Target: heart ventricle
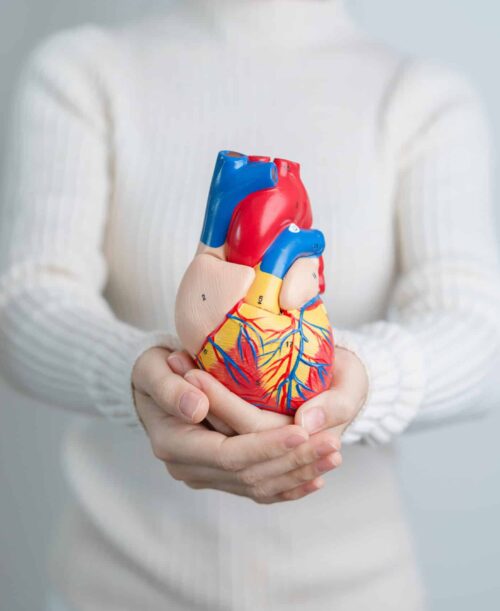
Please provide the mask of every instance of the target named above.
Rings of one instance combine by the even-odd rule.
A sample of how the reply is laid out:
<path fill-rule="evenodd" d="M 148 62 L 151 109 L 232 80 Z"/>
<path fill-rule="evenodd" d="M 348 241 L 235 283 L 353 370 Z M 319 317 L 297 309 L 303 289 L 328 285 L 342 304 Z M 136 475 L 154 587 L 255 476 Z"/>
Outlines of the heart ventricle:
<path fill-rule="evenodd" d="M 317 297 L 300 309 L 276 314 L 242 301 L 226 315 L 224 322 L 210 334 L 197 356 L 198 365 L 212 374 L 244 399 L 261 408 L 284 413 L 293 413 L 303 402 L 329 387 L 332 381 L 333 361 L 333 344 L 331 330 L 326 311 L 321 299 Z"/>

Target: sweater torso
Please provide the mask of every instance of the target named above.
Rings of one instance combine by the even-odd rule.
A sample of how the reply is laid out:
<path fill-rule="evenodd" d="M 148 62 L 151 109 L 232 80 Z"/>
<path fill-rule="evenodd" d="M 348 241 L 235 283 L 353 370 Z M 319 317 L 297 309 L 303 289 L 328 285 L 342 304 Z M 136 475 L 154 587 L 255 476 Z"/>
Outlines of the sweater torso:
<path fill-rule="evenodd" d="M 355 326 L 382 316 L 396 268 L 393 227 L 395 164 L 383 127 L 385 94 L 402 59 L 360 38 L 354 26 L 350 38 L 343 29 L 341 40 L 335 41 L 335 30 L 320 48 L 292 49 L 281 46 L 238 46 L 207 38 L 193 47 L 176 38 L 176 19 L 159 26 L 142 29 L 120 41 L 119 65 L 110 67 L 105 81 L 112 83 L 109 102 L 113 115 L 112 147 L 115 185 L 106 241 L 106 252 L 110 270 L 107 296 L 121 318 L 142 327 L 174 329 L 173 306 L 178 285 L 194 253 L 199 236 L 215 154 L 220 148 L 289 158 L 300 162 L 302 176 L 311 199 L 315 226 L 325 233 L 327 248 L 325 256 L 327 286 L 325 301 L 335 326 Z M 362 247 L 364 256 L 362 265 L 352 265 Z"/>
<path fill-rule="evenodd" d="M 113 125 L 111 137 L 113 192 L 104 245 L 108 273 L 106 296 L 119 318 L 144 329 L 174 329 L 174 300 L 180 280 L 197 247 L 215 154 L 220 148 L 288 158 L 301 162 L 301 173 L 311 199 L 315 225 L 326 234 L 326 305 L 335 326 L 355 326 L 382 316 L 395 275 L 393 218 L 394 160 L 383 129 L 384 97 L 402 59 L 367 40 L 343 20 L 337 41 L 334 26 L 321 44 L 291 49 L 287 43 L 258 44 L 233 38 L 224 42 L 193 26 L 196 42 L 187 45 L 178 28 L 186 27 L 184 12 L 160 23 L 149 23 L 114 34 L 114 60 L 101 68 Z M 406 567 L 404 579 L 396 586 L 409 588 L 412 606 L 418 598 L 410 548 L 396 493 L 392 450 L 349 449 L 347 456 L 350 465 L 324 494 L 297 505 L 262 508 L 243 499 L 206 491 L 199 495 L 175 482 L 166 480 L 161 465 L 152 463 L 148 443 L 134 431 L 126 444 L 105 424 L 93 423 L 74 433 L 67 442 L 66 459 L 80 506 L 89 514 L 99 536 L 144 563 L 144 549 L 148 549 L 147 569 L 162 585 L 161 601 L 168 592 L 170 608 L 245 609 L 300 609 L 311 580 L 320 585 L 312 609 L 328 609 L 334 592 L 344 591 L 343 581 L 351 574 L 362 581 L 380 561 L 378 547 L 361 543 L 365 560 L 362 569 L 347 537 L 364 528 L 364 507 L 371 502 L 372 532 L 376 539 L 384 537 L 389 551 L 382 572 L 397 562 Z M 203 576 L 194 585 L 183 568 L 186 563 Z M 359 604 L 375 594 L 370 584 L 359 597 Z M 58 566 L 74 566 L 63 551 Z M 297 533 L 291 534 L 290 523 L 298 524 Z M 89 542 L 88 556 L 96 552 Z M 151 608 L 160 603 L 152 596 Z M 232 576 L 223 575 L 232 566 Z"/>

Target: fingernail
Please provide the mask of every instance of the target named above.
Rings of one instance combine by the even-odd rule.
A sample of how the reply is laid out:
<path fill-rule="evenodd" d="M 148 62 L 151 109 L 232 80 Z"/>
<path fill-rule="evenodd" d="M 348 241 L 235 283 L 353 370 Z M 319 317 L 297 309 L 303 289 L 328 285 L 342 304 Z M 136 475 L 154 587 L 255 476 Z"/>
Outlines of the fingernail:
<path fill-rule="evenodd" d="M 324 442 L 316 448 L 316 455 L 321 458 L 333 453 L 337 451 L 337 447 L 331 442 Z"/>
<path fill-rule="evenodd" d="M 201 398 L 199 394 L 190 391 L 186 391 L 188 392 L 183 393 L 180 399 L 179 405 L 179 409 L 184 416 L 191 420 L 192 420 L 200 404 Z"/>
<path fill-rule="evenodd" d="M 183 375 L 187 370 L 184 365 L 183 361 L 178 357 L 174 355 L 170 355 L 167 359 L 167 362 L 171 368 L 174 372 L 180 375 Z"/>
<path fill-rule="evenodd" d="M 290 449 L 294 448 L 300 445 L 306 441 L 306 438 L 302 436 L 297 434 L 293 434 L 287 438 L 285 442 L 285 446 Z"/>
<path fill-rule="evenodd" d="M 313 433 L 319 430 L 325 425 L 326 419 L 324 411 L 319 408 L 312 408 L 305 413 L 302 417 L 302 425 L 309 433 Z"/>

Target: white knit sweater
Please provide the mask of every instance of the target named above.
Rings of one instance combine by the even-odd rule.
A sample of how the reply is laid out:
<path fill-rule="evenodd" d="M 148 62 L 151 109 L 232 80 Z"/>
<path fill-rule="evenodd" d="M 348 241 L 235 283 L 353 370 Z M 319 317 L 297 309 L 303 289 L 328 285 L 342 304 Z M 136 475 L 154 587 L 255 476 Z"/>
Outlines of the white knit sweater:
<path fill-rule="evenodd" d="M 365 406 L 345 435 L 345 442 L 385 443 L 414 422 L 432 422 L 478 407 L 485 377 L 500 337 L 500 288 L 490 200 L 488 135 L 476 94 L 461 77 L 435 64 L 404 57 L 360 33 L 336 0 L 187 0 L 170 15 L 114 30 L 88 26 L 53 36 L 34 52 L 23 74 L 14 114 L 6 192 L 0 215 L 0 355 L 3 374 L 18 387 L 47 403 L 90 414 L 101 413 L 116 426 L 92 421 L 70 441 L 69 475 L 95 517 L 110 513 L 110 487 L 123 485 L 120 502 L 126 504 L 152 462 L 142 433 L 118 426 L 137 423 L 130 393 L 131 367 L 140 353 L 152 345 L 176 346 L 173 311 L 176 289 L 197 245 L 215 153 L 222 148 L 299 160 L 312 203 L 315 223 L 326 235 L 325 273 L 327 289 L 324 299 L 336 331 L 336 343 L 356 351 L 369 372 L 370 392 Z M 138 444 L 127 464 L 110 458 L 111 446 Z M 135 511 L 152 511 L 147 480 Z M 219 520 L 217 512 L 204 509 L 203 519 Z M 362 485 L 354 472 L 349 487 Z"/>

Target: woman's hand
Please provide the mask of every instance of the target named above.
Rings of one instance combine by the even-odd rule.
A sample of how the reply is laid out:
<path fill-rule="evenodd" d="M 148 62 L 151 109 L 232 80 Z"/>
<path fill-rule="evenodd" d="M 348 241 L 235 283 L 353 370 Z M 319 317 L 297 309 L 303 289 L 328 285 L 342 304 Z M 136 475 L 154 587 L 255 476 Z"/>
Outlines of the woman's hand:
<path fill-rule="evenodd" d="M 349 350 L 336 347 L 335 355 L 334 383 L 330 389 L 305 402 L 297 411 L 295 415 L 295 423 L 300 425 L 311 434 L 327 429 L 331 431 L 339 442 L 342 434 L 356 416 L 366 401 L 368 390 L 368 377 L 364 366 L 357 356 Z"/>
<path fill-rule="evenodd" d="M 336 347 L 335 356 L 334 384 L 330 389 L 304 403 L 297 411 L 294 418 L 285 415 L 257 409 L 229 391 L 213 377 L 197 368 L 186 352 L 174 352 L 169 359 L 173 369 L 187 380 L 204 392 L 209 399 L 210 407 L 207 418 L 217 430 L 230 434 L 256 432 L 277 427 L 294 421 L 312 434 L 330 428 L 340 450 L 340 438 L 343 432 L 356 416 L 366 399 L 368 388 L 368 379 L 364 365 L 354 353 L 346 349 Z"/>
<path fill-rule="evenodd" d="M 206 419 L 214 429 L 228 436 L 271 429 L 293 423 L 293 417 L 258 409 L 236 396 L 209 374 L 203 374 L 199 378 L 196 373 L 192 378 L 190 373 L 186 378 L 200 389 L 207 388 L 211 397 L 209 413 L 207 414 Z M 185 376 L 192 371 L 200 371 L 186 351 L 172 353 L 167 359 L 171 370 L 181 376 Z M 222 420 L 223 414 L 219 408 L 224 405 L 223 413 L 228 415 L 226 420 Z"/>
<path fill-rule="evenodd" d="M 138 414 L 150 438 L 154 454 L 164 463 L 171 476 L 193 488 L 212 488 L 251 498 L 260 503 L 270 503 L 300 498 L 320 488 L 323 484 L 320 474 L 335 468 L 341 461 L 336 443 L 327 431 L 310 438 L 302 427 L 289 423 L 290 419 L 273 414 L 267 416 L 277 416 L 274 427 L 257 432 L 261 411 L 243 402 L 244 406 L 234 404 L 223 395 L 216 410 L 221 420 L 248 432 L 231 437 L 207 429 L 201 422 L 207 413 L 209 400 L 214 403 L 214 393 L 226 392 L 240 401 L 209 375 L 201 371 L 190 371 L 184 379 L 172 371 L 167 362 L 169 352 L 158 347 L 145 352 L 136 363 L 133 374 L 134 396 Z M 209 389 L 210 397 L 201 388 L 204 380 Z M 193 393 L 191 397 L 184 396 Z"/>

